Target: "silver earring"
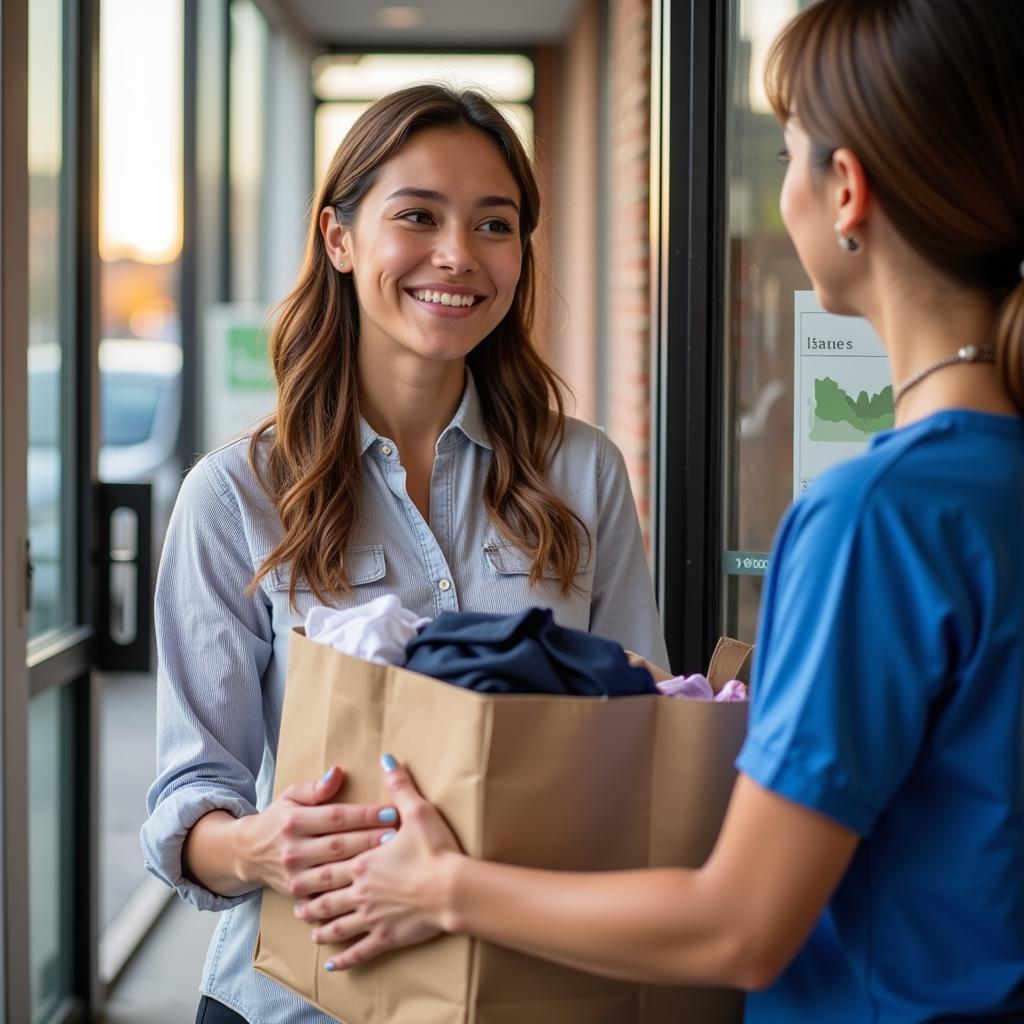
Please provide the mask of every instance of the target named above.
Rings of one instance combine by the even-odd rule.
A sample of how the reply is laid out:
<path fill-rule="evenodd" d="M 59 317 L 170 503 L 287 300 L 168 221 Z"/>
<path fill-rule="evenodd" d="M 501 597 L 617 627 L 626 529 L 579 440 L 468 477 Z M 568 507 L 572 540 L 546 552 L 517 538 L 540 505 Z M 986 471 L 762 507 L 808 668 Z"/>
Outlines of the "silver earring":
<path fill-rule="evenodd" d="M 848 253 L 855 254 L 861 250 L 861 243 L 851 234 L 843 234 L 840 223 L 837 221 L 834 226 L 837 243 L 840 249 Z"/>

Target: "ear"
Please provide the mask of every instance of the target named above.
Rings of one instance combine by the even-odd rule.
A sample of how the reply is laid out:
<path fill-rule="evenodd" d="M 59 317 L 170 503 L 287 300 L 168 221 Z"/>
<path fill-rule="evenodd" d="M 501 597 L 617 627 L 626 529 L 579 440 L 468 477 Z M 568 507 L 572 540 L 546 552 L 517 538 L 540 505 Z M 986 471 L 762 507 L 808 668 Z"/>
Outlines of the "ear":
<path fill-rule="evenodd" d="M 839 146 L 832 155 L 832 169 L 835 179 L 836 222 L 843 234 L 848 234 L 860 227 L 869 214 L 871 202 L 871 191 L 863 165 L 855 153 L 849 149 Z"/>
<path fill-rule="evenodd" d="M 324 207 L 319 217 L 319 226 L 328 257 L 335 268 L 341 272 L 346 273 L 351 272 L 353 265 L 351 247 L 351 231 L 339 223 L 336 211 L 333 207 Z"/>

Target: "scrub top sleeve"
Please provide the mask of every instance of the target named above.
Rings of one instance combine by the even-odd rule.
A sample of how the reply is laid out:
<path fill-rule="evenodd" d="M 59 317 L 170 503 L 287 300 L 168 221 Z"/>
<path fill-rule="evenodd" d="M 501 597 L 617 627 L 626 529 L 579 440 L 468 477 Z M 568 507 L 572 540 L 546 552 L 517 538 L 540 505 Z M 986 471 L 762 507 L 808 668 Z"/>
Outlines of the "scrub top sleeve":
<path fill-rule="evenodd" d="M 191 471 L 182 486 L 168 529 L 158 575 L 155 615 L 158 650 L 157 737 L 157 777 L 147 796 L 149 816 L 140 834 L 147 868 L 199 908 L 222 910 L 256 894 L 228 899 L 212 893 L 183 876 L 180 851 L 189 830 L 206 812 L 222 808 L 236 817 L 256 812 L 256 780 L 265 747 L 261 681 L 272 651 L 271 615 L 259 592 L 245 593 L 253 574 L 253 565 L 238 508 L 217 468 L 207 458 Z"/>
<path fill-rule="evenodd" d="M 811 492 L 790 511 L 780 530 L 762 602 L 748 736 L 736 766 L 761 786 L 831 818 L 864 836 L 915 763 L 927 725 L 930 706 L 943 682 L 945 610 L 923 540 L 917 536 L 912 517 L 872 495 L 862 499 L 822 485 L 822 493 Z"/>
<path fill-rule="evenodd" d="M 590 631 L 616 642 L 660 666 L 668 668 L 668 657 L 636 508 L 623 457 L 617 447 L 600 432 L 597 468 L 598 518 L 593 546 L 594 575 L 590 619 Z"/>

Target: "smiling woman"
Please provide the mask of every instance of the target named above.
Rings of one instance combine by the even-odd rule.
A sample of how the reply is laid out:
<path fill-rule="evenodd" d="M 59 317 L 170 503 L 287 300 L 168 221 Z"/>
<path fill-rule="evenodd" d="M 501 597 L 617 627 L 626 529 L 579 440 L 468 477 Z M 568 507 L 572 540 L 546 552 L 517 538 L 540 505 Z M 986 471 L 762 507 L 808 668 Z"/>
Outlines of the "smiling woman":
<path fill-rule="evenodd" d="M 391 593 L 419 617 L 454 609 L 513 614 L 535 605 L 549 606 L 560 624 L 599 633 L 663 665 L 667 660 L 636 512 L 621 455 L 599 430 L 563 415 L 559 380 L 540 358 L 531 338 L 534 297 L 532 234 L 538 221 L 538 187 L 518 136 L 493 105 L 478 94 L 421 85 L 384 98 L 369 108 L 340 145 L 316 198 L 302 271 L 292 293 L 281 306 L 271 338 L 271 356 L 278 385 L 278 408 L 251 436 L 206 456 L 185 480 L 164 548 L 156 608 L 162 711 L 158 777 L 151 790 L 143 841 L 150 869 L 197 906 L 224 910 L 202 983 L 208 1019 L 328 1024 L 328 1018 L 251 968 L 262 886 L 299 898 L 330 890 L 344 879 L 344 860 L 377 844 L 398 818 L 393 807 L 339 805 L 339 771 L 270 799 L 290 634 L 315 601 L 348 608 Z"/>

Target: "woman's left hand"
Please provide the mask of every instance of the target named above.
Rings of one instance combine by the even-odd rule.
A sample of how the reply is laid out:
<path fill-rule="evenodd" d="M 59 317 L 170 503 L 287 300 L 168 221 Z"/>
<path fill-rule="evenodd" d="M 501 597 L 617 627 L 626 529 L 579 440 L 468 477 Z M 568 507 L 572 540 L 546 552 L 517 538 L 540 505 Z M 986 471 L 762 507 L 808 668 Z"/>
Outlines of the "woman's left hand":
<path fill-rule="evenodd" d="M 338 944 L 362 938 L 324 963 L 328 971 L 345 969 L 363 963 L 387 950 L 424 941 L 443 931 L 447 914 L 446 865 L 460 851 L 456 838 L 436 808 L 422 797 L 407 771 L 386 754 L 381 759 L 393 803 L 399 811 L 401 828 L 382 837 L 381 845 L 349 861 L 349 886 L 329 892 L 296 906 L 295 911 L 300 918 L 315 925 L 312 936 L 317 944 Z"/>

